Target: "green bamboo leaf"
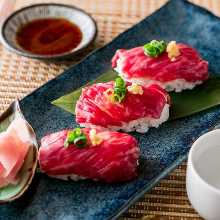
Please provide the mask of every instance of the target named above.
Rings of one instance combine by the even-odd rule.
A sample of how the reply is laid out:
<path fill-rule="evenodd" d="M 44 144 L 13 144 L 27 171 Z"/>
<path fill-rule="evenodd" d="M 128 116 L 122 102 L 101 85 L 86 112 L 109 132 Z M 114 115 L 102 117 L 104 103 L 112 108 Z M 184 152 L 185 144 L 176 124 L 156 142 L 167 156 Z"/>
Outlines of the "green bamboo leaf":
<path fill-rule="evenodd" d="M 186 90 L 180 93 L 174 93 L 174 92 L 169 95 L 171 95 L 172 105 L 170 115 L 171 115 L 170 119 L 176 119 L 191 115 L 192 114 L 202 111 L 220 104 L 220 77 L 212 77 L 201 85 L 196 87 L 192 90 Z"/>
<path fill-rule="evenodd" d="M 201 85 L 196 87 L 192 90 L 186 90 L 180 93 L 171 92 L 170 95 L 172 104 L 170 114 L 170 120 L 177 119 L 194 114 L 195 113 L 202 111 L 220 104 L 220 77 L 212 77 Z M 75 105 L 77 101 L 80 96 L 83 87 L 76 90 L 53 101 L 52 104 L 53 104 L 75 115 Z M 117 76 L 116 71 L 110 70 L 103 74 L 95 80 L 92 81 L 85 85 L 90 85 L 94 83 L 102 82 L 106 82 L 112 80 L 114 80 Z"/>
<path fill-rule="evenodd" d="M 84 86 L 83 86 L 72 92 L 57 99 L 52 102 L 52 104 L 65 110 L 73 114 L 75 114 L 75 107 L 76 103 L 79 98 L 81 94 L 82 89 L 83 87 L 91 85 L 95 83 L 102 82 L 107 82 L 113 80 L 117 77 L 117 73 L 113 70 L 110 70 L 105 73 L 101 75 L 96 79 L 91 81 Z"/>

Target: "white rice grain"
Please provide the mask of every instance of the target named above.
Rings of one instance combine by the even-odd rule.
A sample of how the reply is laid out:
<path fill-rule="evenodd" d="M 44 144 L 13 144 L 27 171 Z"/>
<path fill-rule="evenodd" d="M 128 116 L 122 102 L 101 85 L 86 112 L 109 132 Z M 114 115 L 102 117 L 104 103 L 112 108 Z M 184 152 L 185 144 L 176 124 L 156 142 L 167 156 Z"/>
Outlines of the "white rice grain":
<path fill-rule="evenodd" d="M 50 177 L 59 179 L 66 180 L 66 181 L 69 180 L 77 181 L 87 179 L 86 177 L 79 176 L 75 174 L 65 174 L 61 175 L 49 175 Z"/>

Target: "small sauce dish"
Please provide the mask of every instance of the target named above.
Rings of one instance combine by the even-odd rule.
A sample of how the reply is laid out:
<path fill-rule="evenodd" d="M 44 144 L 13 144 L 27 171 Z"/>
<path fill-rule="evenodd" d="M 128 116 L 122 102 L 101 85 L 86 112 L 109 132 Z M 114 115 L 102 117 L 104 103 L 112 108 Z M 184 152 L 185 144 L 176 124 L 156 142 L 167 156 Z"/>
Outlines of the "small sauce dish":
<path fill-rule="evenodd" d="M 82 50 L 95 40 L 97 29 L 96 22 L 87 13 L 82 10 L 72 6 L 52 3 L 46 4 L 37 4 L 26 7 L 12 13 L 3 23 L 1 27 L 0 39 L 3 45 L 8 49 L 20 55 L 33 58 L 42 59 L 51 59 L 64 58 L 74 54 Z"/>
<path fill-rule="evenodd" d="M 186 183 L 187 193 L 190 201 L 192 205 L 197 211 L 201 216 L 207 220 L 220 220 L 220 129 L 216 129 L 207 133 L 203 135 L 195 141 L 189 153 L 188 159 L 187 170 Z"/>

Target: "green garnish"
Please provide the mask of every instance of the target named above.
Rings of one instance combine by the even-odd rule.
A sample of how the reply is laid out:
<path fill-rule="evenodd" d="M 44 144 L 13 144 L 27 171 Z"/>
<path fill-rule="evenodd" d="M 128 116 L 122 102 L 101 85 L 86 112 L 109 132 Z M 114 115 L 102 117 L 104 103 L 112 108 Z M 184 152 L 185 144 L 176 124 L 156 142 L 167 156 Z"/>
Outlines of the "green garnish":
<path fill-rule="evenodd" d="M 74 144 L 75 146 L 80 148 L 85 146 L 87 142 L 86 135 L 82 132 L 80 128 L 76 128 L 73 130 L 68 132 L 66 139 L 64 143 L 64 147 L 68 148 L 69 144 Z"/>
<path fill-rule="evenodd" d="M 114 99 L 115 101 L 120 103 L 122 102 L 126 95 L 127 90 L 126 89 L 126 84 L 124 80 L 120 77 L 118 77 L 115 79 L 114 88 Z"/>
<path fill-rule="evenodd" d="M 74 144 L 78 147 L 84 147 L 86 144 L 87 140 L 85 135 L 82 135 L 80 136 L 76 138 L 75 137 Z"/>
<path fill-rule="evenodd" d="M 115 80 L 115 87 L 119 87 L 119 88 L 127 86 L 126 85 L 126 84 L 124 80 L 120 77 L 117 77 Z"/>
<path fill-rule="evenodd" d="M 157 57 L 166 50 L 167 44 L 166 45 L 165 41 L 161 41 L 153 40 L 152 41 L 148 43 L 143 46 L 144 50 L 144 53 L 149 56 L 152 57 Z"/>

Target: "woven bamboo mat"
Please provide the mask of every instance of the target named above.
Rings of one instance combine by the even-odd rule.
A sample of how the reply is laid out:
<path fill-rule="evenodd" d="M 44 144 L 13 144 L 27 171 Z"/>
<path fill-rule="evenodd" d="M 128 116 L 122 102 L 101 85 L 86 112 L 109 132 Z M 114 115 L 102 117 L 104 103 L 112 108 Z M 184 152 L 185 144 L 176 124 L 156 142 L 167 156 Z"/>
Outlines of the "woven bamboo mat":
<path fill-rule="evenodd" d="M 47 63 L 40 61 L 22 57 L 9 52 L 0 45 L 0 113 L 16 98 L 21 98 L 46 82 L 63 72 L 66 68 L 82 59 L 86 54 L 96 48 L 102 46 L 110 41 L 119 34 L 153 12 L 164 4 L 167 0 L 61 0 L 53 0 L 53 2 L 60 2 L 77 6 L 87 11 L 94 17 L 97 22 L 99 31 L 97 39 L 94 44 L 78 57 L 73 60 L 66 60 L 65 62 L 53 63 Z M 172 220 L 201 219 L 189 204 L 186 194 L 185 185 L 185 172 L 186 166 L 185 162 L 173 172 L 130 208 L 121 218 L 125 220 L 134 219 L 167 219 Z M 32 3 L 47 2 L 51 2 L 51 0 L 0 0 L 0 20 L 8 14 L 9 12 Z M 220 0 L 192 0 L 193 3 L 206 7 L 214 13 L 220 16 Z"/>

